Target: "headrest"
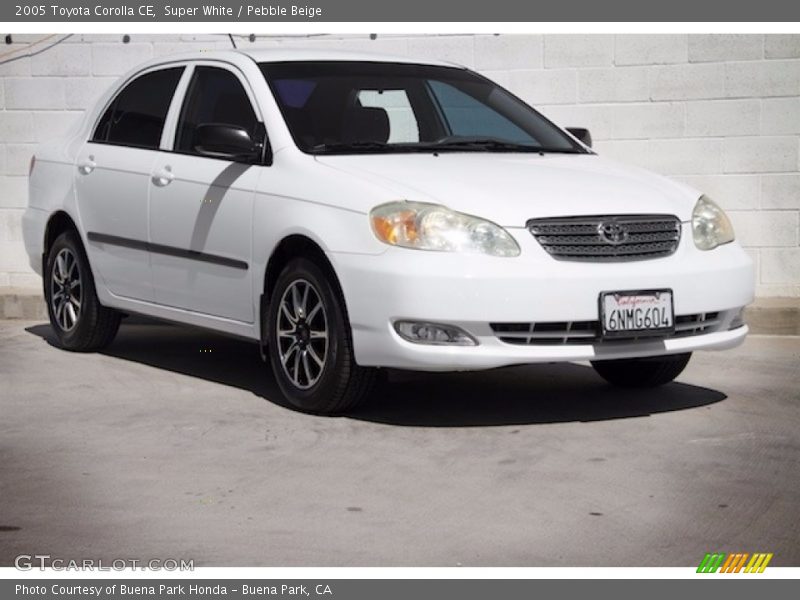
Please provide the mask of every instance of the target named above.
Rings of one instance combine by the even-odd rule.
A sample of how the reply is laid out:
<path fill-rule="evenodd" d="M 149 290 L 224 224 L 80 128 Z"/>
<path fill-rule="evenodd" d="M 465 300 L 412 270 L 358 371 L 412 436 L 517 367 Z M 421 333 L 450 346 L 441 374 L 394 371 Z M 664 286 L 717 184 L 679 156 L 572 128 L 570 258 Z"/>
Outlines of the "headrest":
<path fill-rule="evenodd" d="M 387 112 L 383 108 L 375 107 L 363 107 L 359 106 L 348 109 L 345 115 L 343 123 L 343 139 L 346 143 L 357 142 L 375 142 L 384 143 L 388 141 L 390 133 L 390 125 Z"/>

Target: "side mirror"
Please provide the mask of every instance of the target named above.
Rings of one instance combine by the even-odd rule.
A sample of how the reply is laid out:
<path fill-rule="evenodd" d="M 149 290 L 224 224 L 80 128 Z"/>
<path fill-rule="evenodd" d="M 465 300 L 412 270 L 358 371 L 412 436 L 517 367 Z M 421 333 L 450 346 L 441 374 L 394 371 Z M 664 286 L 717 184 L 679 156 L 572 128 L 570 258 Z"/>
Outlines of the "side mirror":
<path fill-rule="evenodd" d="M 571 127 L 567 127 L 566 130 L 581 142 L 588 147 L 592 148 L 592 138 L 591 134 L 589 130 L 585 128 Z"/>
<path fill-rule="evenodd" d="M 246 129 L 236 125 L 211 123 L 197 125 L 194 132 L 194 149 L 199 153 L 206 156 L 242 162 L 253 162 L 260 159 L 262 151 L 261 145 L 253 140 Z"/>

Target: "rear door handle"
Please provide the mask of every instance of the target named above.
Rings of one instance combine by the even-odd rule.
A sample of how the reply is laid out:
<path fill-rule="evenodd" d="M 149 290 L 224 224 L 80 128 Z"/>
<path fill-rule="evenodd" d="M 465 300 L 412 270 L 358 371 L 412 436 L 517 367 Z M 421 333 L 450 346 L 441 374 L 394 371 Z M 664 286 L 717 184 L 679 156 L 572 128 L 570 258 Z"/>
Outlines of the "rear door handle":
<path fill-rule="evenodd" d="M 78 169 L 81 174 L 86 175 L 90 174 L 97 166 L 93 155 L 87 156 L 89 157 L 78 162 Z"/>
<path fill-rule="evenodd" d="M 168 165 L 160 169 L 159 169 L 153 174 L 152 179 L 153 184 L 159 187 L 164 187 L 168 185 L 173 181 L 174 177 L 171 166 Z"/>

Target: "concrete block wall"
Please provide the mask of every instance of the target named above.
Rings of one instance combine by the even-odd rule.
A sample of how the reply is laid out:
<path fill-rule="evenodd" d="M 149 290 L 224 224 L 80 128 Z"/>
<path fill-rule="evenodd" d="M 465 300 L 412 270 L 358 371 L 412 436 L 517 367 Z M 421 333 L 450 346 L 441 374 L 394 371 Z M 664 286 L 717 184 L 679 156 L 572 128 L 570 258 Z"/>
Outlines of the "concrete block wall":
<path fill-rule="evenodd" d="M 524 98 L 561 125 L 590 127 L 600 153 L 688 182 L 707 193 L 729 211 L 739 238 L 758 264 L 758 295 L 800 297 L 800 35 L 667 35 L 463 35 L 329 36 L 236 38 L 240 46 L 345 48 L 451 60 L 479 70 Z M 120 73 L 148 58 L 178 51 L 231 47 L 226 35 L 131 36 L 124 44 L 121 35 L 75 35 L 44 52 L 0 65 L 0 286 L 39 286 L 38 278 L 29 271 L 21 242 L 20 219 L 26 200 L 26 177 L 30 156 L 37 143 L 65 129 Z M 42 39 L 39 35 L 14 36 L 14 43 L 0 48 L 0 54 Z M 35 51 L 60 39 L 56 36 L 31 48 Z"/>

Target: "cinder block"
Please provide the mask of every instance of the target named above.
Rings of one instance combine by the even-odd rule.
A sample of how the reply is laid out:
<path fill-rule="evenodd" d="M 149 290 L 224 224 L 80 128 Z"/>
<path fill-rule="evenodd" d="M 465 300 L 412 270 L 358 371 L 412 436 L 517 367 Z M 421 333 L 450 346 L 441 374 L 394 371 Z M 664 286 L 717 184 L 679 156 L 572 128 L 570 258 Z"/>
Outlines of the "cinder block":
<path fill-rule="evenodd" d="M 475 64 L 477 69 L 498 70 L 523 69 L 537 69 L 543 67 L 543 50 L 544 38 L 540 35 L 525 35 L 480 35 L 475 37 Z"/>
<path fill-rule="evenodd" d="M 31 75 L 31 60 L 28 56 L 27 44 L 14 43 L 10 45 L 3 45 L 2 48 L 3 53 L 9 53 L 3 60 L 3 64 L 0 64 L 0 77 L 25 77 Z"/>
<path fill-rule="evenodd" d="M 592 67 L 609 66 L 613 65 L 614 47 L 614 37 L 610 35 L 572 34 L 568 35 L 547 35 L 544 39 L 544 67 L 549 68 L 582 67 Z"/>
<path fill-rule="evenodd" d="M 689 35 L 688 40 L 689 62 L 709 62 L 743 60 L 757 60 L 762 58 L 764 53 L 764 36 L 760 34 L 700 34 L 696 35 Z"/>
<path fill-rule="evenodd" d="M 5 208 L 0 210 L 0 242 L 22 242 L 22 226 L 21 222 L 23 209 L 11 209 Z"/>
<path fill-rule="evenodd" d="M 35 144 L 22 144 L 10 143 L 6 145 L 6 165 L 3 173 L 7 175 L 20 175 L 27 176 L 29 171 L 30 164 L 30 160 L 36 146 Z"/>
<path fill-rule="evenodd" d="M 42 280 L 40 276 L 28 268 L 28 272 L 20 273 L 9 273 L 9 285 L 20 290 L 33 290 L 40 291 L 42 288 Z"/>
<path fill-rule="evenodd" d="M 760 177 L 756 175 L 713 175 L 682 176 L 677 178 L 702 193 L 707 195 L 725 210 L 754 210 L 760 207 Z"/>
<path fill-rule="evenodd" d="M 798 247 L 798 226 L 800 222 L 797 211 L 729 211 L 729 216 L 732 222 L 737 239 L 743 246 L 755 248 L 782 247 Z"/>
<path fill-rule="evenodd" d="M 35 140 L 39 142 L 47 141 L 58 137 L 64 134 L 74 125 L 82 115 L 82 111 L 43 111 L 35 114 L 35 118 L 33 124 Z"/>
<path fill-rule="evenodd" d="M 17 241 L 9 242 L 0 241 L 0 272 L 24 272 L 29 270 L 28 257 L 23 245 Z"/>
<path fill-rule="evenodd" d="M 693 137 L 716 136 L 758 135 L 760 128 L 760 104 L 758 100 L 717 100 L 713 101 L 692 101 L 686 103 L 686 135 Z"/>
<path fill-rule="evenodd" d="M 40 289 L 36 289 L 29 285 L 20 288 L 14 287 L 0 289 L 0 318 L 8 319 L 47 320 L 47 314 L 46 307 Z"/>
<path fill-rule="evenodd" d="M 798 141 L 796 137 L 746 137 L 744 138 L 728 138 L 724 140 L 724 172 L 744 173 L 777 172 L 793 171 L 797 169 L 798 159 Z"/>
<path fill-rule="evenodd" d="M 27 206 L 28 189 L 26 176 L 2 176 L 0 179 L 0 209 L 9 208 L 16 208 L 21 209 Z"/>
<path fill-rule="evenodd" d="M 759 251 L 760 257 L 760 282 L 766 284 L 791 284 L 796 285 L 800 280 L 800 248 L 764 248 Z"/>
<path fill-rule="evenodd" d="M 720 172 L 721 164 L 722 145 L 720 140 L 699 138 L 695 139 L 661 140 L 653 140 L 649 142 L 649 155 L 648 159 L 651 169 L 661 174 L 669 175 L 715 174 Z"/>
<path fill-rule="evenodd" d="M 757 285 L 757 298 L 752 305 L 748 306 L 745 318 L 752 333 L 774 335 L 800 335 L 800 298 L 785 297 L 791 294 L 800 295 L 800 286 L 775 286 Z M 773 297 L 762 297 L 767 294 Z"/>
<path fill-rule="evenodd" d="M 684 64 L 686 65 L 663 66 L 655 66 L 648 70 L 650 91 L 650 99 L 657 100 L 709 99 L 723 97 L 725 89 L 725 70 L 723 64 Z"/>
<path fill-rule="evenodd" d="M 641 67 L 626 67 L 622 68 L 584 69 L 579 71 L 579 101 L 584 102 L 630 102 L 647 100 L 649 96 L 647 68 Z"/>
<path fill-rule="evenodd" d="M 292 39 L 288 40 L 284 39 L 257 41 L 247 47 L 284 48 L 288 47 L 307 48 L 316 48 L 339 51 L 373 52 L 397 55 L 408 55 L 408 38 L 394 37 L 384 37 L 373 40 L 366 35 L 352 36 L 343 35 L 331 38 Z"/>
<path fill-rule="evenodd" d="M 0 144 L 0 174 L 3 174 L 7 172 L 7 150 L 5 144 Z"/>
<path fill-rule="evenodd" d="M 550 119 L 561 127 L 584 127 L 589 129 L 595 141 L 612 139 L 613 126 L 617 107 L 608 105 L 578 105 L 560 105 L 540 106 L 536 107 Z"/>
<path fill-rule="evenodd" d="M 92 44 L 92 74 L 99 76 L 105 76 L 120 75 L 150 58 L 152 54 L 152 45 L 148 43 L 110 44 Z"/>
<path fill-rule="evenodd" d="M 4 142 L 30 142 L 35 141 L 35 135 L 33 129 L 33 124 L 32 113 L 25 111 L 0 111 L 0 139 Z"/>
<path fill-rule="evenodd" d="M 69 109 L 75 109 L 84 110 L 90 107 L 94 106 L 95 102 L 108 90 L 117 79 L 114 77 L 86 77 L 82 78 L 68 78 L 65 82 L 65 89 L 66 107 Z"/>
<path fill-rule="evenodd" d="M 683 103 L 647 103 L 643 104 L 623 104 L 616 107 L 615 112 L 613 138 L 620 139 L 674 138 L 683 136 L 685 119 L 684 113 L 685 109 Z"/>
<path fill-rule="evenodd" d="M 511 90 L 527 102 L 533 105 L 544 104 L 551 104 L 574 103 L 577 98 L 577 73 L 573 70 L 540 70 L 536 71 L 511 71 L 509 78 Z"/>
<path fill-rule="evenodd" d="M 800 98 L 795 97 L 793 98 L 766 98 L 761 101 L 762 110 L 761 129 L 761 133 L 767 135 L 783 135 L 796 133 L 800 133 Z"/>
<path fill-rule="evenodd" d="M 781 174 L 767 174 L 761 176 L 761 204 L 764 209 L 800 209 L 800 173 L 783 173 Z"/>
<path fill-rule="evenodd" d="M 730 97 L 751 97 L 792 96 L 800 94 L 800 60 L 796 61 L 766 61 L 731 63 L 726 63 L 725 85 L 726 95 Z"/>
<path fill-rule="evenodd" d="M 688 45 L 687 36 L 683 34 L 625 34 L 616 36 L 615 65 L 642 65 L 679 63 L 688 61 Z"/>
<path fill-rule="evenodd" d="M 800 35 L 796 34 L 781 34 L 777 35 L 765 35 L 765 57 L 769 59 L 800 58 Z"/>
<path fill-rule="evenodd" d="M 31 58 L 31 64 L 32 76 L 80 76 L 90 74 L 92 65 L 91 56 L 91 47 L 87 44 L 61 44 Z"/>
<path fill-rule="evenodd" d="M 64 79 L 58 78 L 43 77 L 29 78 L 18 78 L 6 78 L 4 82 L 5 92 L 5 104 L 8 109 L 21 109 L 25 110 L 40 109 L 60 109 L 65 107 Z"/>
<path fill-rule="evenodd" d="M 408 52 L 410 56 L 422 58 L 434 58 L 455 63 L 469 67 L 474 67 L 475 63 L 474 46 L 474 40 L 472 36 L 432 36 L 428 37 L 412 38 L 408 40 Z"/>
<path fill-rule="evenodd" d="M 158 42 L 153 44 L 153 57 L 168 56 L 181 53 L 190 52 L 194 52 L 209 51 L 217 49 L 216 42 L 179 42 L 172 41 L 168 42 Z"/>
<path fill-rule="evenodd" d="M 652 168 L 649 158 L 650 142 L 639 140 L 599 140 L 594 146 L 595 151 L 603 157 L 615 160 L 628 165 L 638 166 L 644 168 Z"/>

